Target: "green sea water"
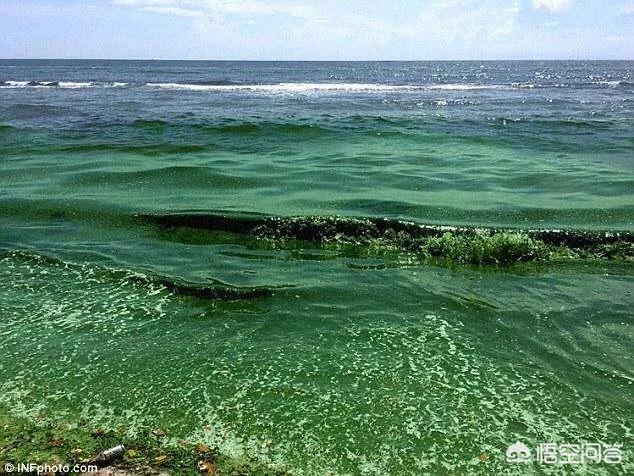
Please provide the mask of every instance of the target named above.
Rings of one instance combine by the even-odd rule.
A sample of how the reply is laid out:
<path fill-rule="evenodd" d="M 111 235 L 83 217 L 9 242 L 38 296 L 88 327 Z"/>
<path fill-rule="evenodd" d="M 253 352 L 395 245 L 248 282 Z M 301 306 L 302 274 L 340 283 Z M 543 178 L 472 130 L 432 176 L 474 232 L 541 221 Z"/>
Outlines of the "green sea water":
<path fill-rule="evenodd" d="M 353 63 L 0 62 L 0 406 L 13 416 L 109 429 L 122 428 L 122 438 L 132 439 L 160 427 L 169 441 L 203 442 L 226 454 L 251 458 L 295 474 L 626 474 L 634 471 L 633 265 L 632 260 L 634 157 L 631 62 Z M 621 445 L 622 464 L 542 465 L 534 458 L 540 443 Z M 530 464 L 507 463 L 506 448 L 520 440 L 533 451 Z"/>

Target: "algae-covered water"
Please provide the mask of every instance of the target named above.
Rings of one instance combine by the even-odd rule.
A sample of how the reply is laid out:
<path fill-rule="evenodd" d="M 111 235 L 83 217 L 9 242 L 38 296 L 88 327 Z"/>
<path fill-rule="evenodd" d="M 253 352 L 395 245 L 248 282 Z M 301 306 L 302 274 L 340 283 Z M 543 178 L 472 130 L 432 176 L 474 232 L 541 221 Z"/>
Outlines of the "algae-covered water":
<path fill-rule="evenodd" d="M 634 208 L 634 62 L 254 63 L 208 62 L 0 61 L 0 70 L 0 408 L 16 418 L 117 430 L 131 440 L 159 427 L 169 441 L 201 443 L 296 474 L 448 474 L 566 472 L 572 466 L 507 463 L 505 453 L 510 444 L 521 441 L 535 453 L 539 443 L 622 445 L 622 464 L 585 462 L 573 468 L 588 475 L 634 472 L 633 254 Z"/>

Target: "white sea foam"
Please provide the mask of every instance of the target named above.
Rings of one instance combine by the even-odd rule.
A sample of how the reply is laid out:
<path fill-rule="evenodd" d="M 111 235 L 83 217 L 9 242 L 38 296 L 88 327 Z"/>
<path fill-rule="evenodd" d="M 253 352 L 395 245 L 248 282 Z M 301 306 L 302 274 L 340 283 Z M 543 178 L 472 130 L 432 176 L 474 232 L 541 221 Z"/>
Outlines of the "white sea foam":
<path fill-rule="evenodd" d="M 176 83 L 146 83 L 147 87 L 159 89 L 195 91 L 240 92 L 286 93 L 305 94 L 324 92 L 360 92 L 364 93 L 385 92 L 413 91 L 436 90 L 459 91 L 495 89 L 501 89 L 508 88 L 508 86 L 498 85 L 451 84 L 405 85 L 354 83 L 290 83 L 247 85 L 211 85 Z"/>
<path fill-rule="evenodd" d="M 615 88 L 621 85 L 622 83 L 621 81 L 617 80 L 613 80 L 609 81 L 595 81 L 591 84 L 600 85 L 606 86 L 610 87 Z"/>
<path fill-rule="evenodd" d="M 308 94 L 331 93 L 384 93 L 407 92 L 442 91 L 450 92 L 498 90 L 529 89 L 546 87 L 561 88 L 571 87 L 567 84 L 558 84 L 544 85 L 528 83 L 494 84 L 442 83 L 416 85 L 408 84 L 346 83 L 304 83 L 252 84 L 198 84 L 171 82 L 160 83 L 148 82 L 144 87 L 159 90 L 167 90 L 201 92 L 235 92 L 277 94 Z M 0 81 L 0 88 L 47 88 L 70 89 L 95 88 L 127 88 L 135 85 L 127 82 L 91 82 L 53 81 Z M 624 83 L 618 81 L 596 81 L 591 84 L 602 85 L 615 88 Z"/>
<path fill-rule="evenodd" d="M 94 83 L 90 82 L 66 82 L 44 81 L 38 81 L 36 85 L 29 81 L 6 81 L 0 84 L 0 88 L 51 88 L 74 89 L 93 87 Z"/>
<path fill-rule="evenodd" d="M 59 82 L 59 86 L 58 87 L 62 88 L 75 89 L 92 87 L 94 83 L 90 82 Z"/>
<path fill-rule="evenodd" d="M 499 85 L 489 85 L 467 84 L 435 84 L 426 87 L 433 90 L 461 91 L 476 90 L 501 89 L 507 89 L 509 86 Z"/>
<path fill-rule="evenodd" d="M 194 84 L 172 83 L 147 83 L 146 86 L 161 89 L 200 91 L 248 91 L 274 93 L 306 93 L 326 91 L 357 92 L 370 92 L 377 91 L 384 92 L 420 88 L 416 86 L 400 85 L 372 84 L 358 83 L 290 83 L 247 85 L 208 85 Z"/>
<path fill-rule="evenodd" d="M 512 83 L 512 87 L 514 88 L 525 89 L 531 89 L 535 88 L 535 84 L 531 83 Z"/>

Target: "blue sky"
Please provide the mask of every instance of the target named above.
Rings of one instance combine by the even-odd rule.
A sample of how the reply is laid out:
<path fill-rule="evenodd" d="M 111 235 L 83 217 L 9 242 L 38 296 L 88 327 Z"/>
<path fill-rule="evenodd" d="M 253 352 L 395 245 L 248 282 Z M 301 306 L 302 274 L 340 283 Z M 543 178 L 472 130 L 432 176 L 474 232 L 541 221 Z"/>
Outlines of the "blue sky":
<path fill-rule="evenodd" d="M 0 58 L 100 58 L 201 59 L 355 60 L 372 59 L 520 59 L 579 58 L 632 59 L 634 48 L 634 0 L 243 0 L 0 0 Z"/>

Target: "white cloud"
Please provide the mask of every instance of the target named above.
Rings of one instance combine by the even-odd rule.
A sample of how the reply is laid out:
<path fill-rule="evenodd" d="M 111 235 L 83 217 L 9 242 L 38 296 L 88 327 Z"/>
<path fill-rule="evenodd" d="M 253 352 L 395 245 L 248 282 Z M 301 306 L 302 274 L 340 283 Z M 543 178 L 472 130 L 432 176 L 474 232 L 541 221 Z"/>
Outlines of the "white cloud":
<path fill-rule="evenodd" d="M 549 17 L 526 15 L 528 9 L 543 9 L 544 13 L 559 13 L 576 5 L 583 15 L 583 5 L 570 0 L 426 0 L 423 7 L 402 11 L 390 10 L 386 2 L 367 2 L 363 8 L 355 2 L 330 0 L 109 0 L 121 7 L 164 14 L 167 18 L 151 20 L 173 26 L 180 34 L 178 43 L 157 43 L 153 57 L 209 58 L 224 59 L 448 59 L 463 58 L 496 59 L 559 57 L 591 57 L 598 47 L 590 39 L 583 39 L 580 28 L 565 28 L 567 22 L 557 16 Z M 610 44 L 623 50 L 625 42 L 613 40 Z M 604 30 L 587 36 L 596 39 L 606 35 Z M 169 16 L 186 20 L 170 22 Z M 144 50 L 139 56 L 151 54 Z"/>
<path fill-rule="evenodd" d="M 620 8 L 620 13 L 623 15 L 633 15 L 634 13 L 634 0 L 630 0 L 623 3 Z"/>
<path fill-rule="evenodd" d="M 536 9 L 544 8 L 547 9 L 552 13 L 560 11 L 568 7 L 572 2 L 572 0 L 533 0 L 533 7 Z"/>
<path fill-rule="evenodd" d="M 113 5 L 135 7 L 147 11 L 172 15 L 192 17 L 196 16 L 217 14 L 260 15 L 281 14 L 299 18 L 311 18 L 317 16 L 319 12 L 315 7 L 296 4 L 287 4 L 272 2 L 266 2 L 262 0 L 112 0 Z"/>
<path fill-rule="evenodd" d="M 434 52 L 432 56 L 443 57 L 443 49 L 448 50 L 455 48 L 471 51 L 477 51 L 477 55 L 481 57 L 486 56 L 488 52 L 484 51 L 485 45 L 499 43 L 503 38 L 512 36 L 516 30 L 518 17 L 521 9 L 519 0 L 507 1 L 502 8 L 498 0 L 437 0 L 427 6 L 424 12 L 420 14 L 409 36 L 420 44 L 440 44 L 441 48 Z"/>
<path fill-rule="evenodd" d="M 170 15 L 187 17 L 194 18 L 204 16 L 203 12 L 199 10 L 188 9 L 176 7 L 151 6 L 147 6 L 142 8 L 145 11 Z"/>

